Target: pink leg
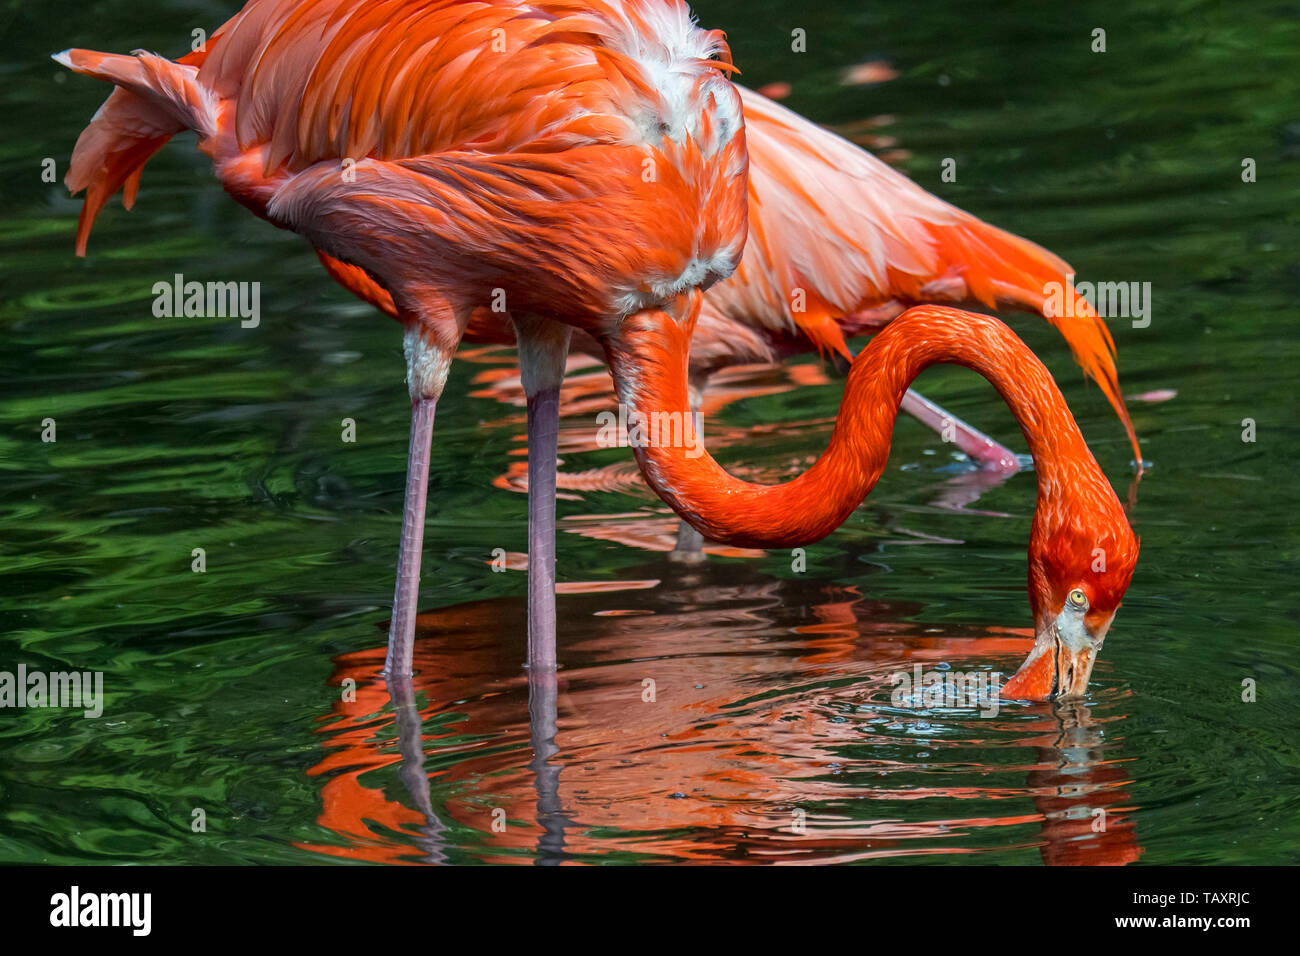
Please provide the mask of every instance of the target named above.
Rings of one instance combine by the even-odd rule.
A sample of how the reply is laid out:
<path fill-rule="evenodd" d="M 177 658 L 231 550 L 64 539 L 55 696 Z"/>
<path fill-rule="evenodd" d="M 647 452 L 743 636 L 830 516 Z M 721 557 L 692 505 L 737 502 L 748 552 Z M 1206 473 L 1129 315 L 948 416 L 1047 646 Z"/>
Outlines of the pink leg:
<path fill-rule="evenodd" d="M 557 741 L 558 685 L 556 671 L 536 671 L 530 667 L 528 678 L 530 739 L 535 753 L 529 764 L 535 775 L 537 818 L 541 831 L 538 840 L 539 858 L 536 865 L 558 865 L 565 855 L 566 829 L 571 823 L 565 814 L 560 793 L 560 777 L 562 765 L 556 758 L 559 752 Z"/>
<path fill-rule="evenodd" d="M 909 388 L 901 404 L 901 409 L 914 417 L 948 441 L 950 435 L 953 443 L 982 469 L 1004 474 L 1013 474 L 1019 470 L 1019 463 L 1014 453 L 981 432 Z"/>
<path fill-rule="evenodd" d="M 413 401 L 404 508 L 393 613 L 390 625 L 385 673 L 388 677 L 406 678 L 412 673 L 414 631 L 417 609 L 431 442 L 437 399 L 419 398 Z"/>
<path fill-rule="evenodd" d="M 555 671 L 556 665 L 555 547 L 556 483 L 560 389 L 558 384 L 542 388 L 527 398 L 528 430 L 529 554 L 528 575 L 528 666 L 531 675 Z"/>
<path fill-rule="evenodd" d="M 668 554 L 669 560 L 687 564 L 695 564 L 705 561 L 704 547 L 705 539 L 695 528 L 685 521 L 679 521 L 676 543 L 674 549 Z"/>
<path fill-rule="evenodd" d="M 408 678 L 389 678 L 387 683 L 398 733 L 401 762 L 398 775 L 412 799 L 413 805 L 424 817 L 426 824 L 420 827 L 421 835 L 413 841 L 425 854 L 425 862 L 443 864 L 448 862 L 445 850 L 447 828 L 438 817 L 433 809 L 429 776 L 425 768 L 425 755 L 423 747 L 423 719 L 417 706 L 414 682 Z"/>
<path fill-rule="evenodd" d="M 705 537 L 686 521 L 679 520 L 677 539 L 673 551 L 669 553 L 669 560 L 686 564 L 697 564 L 707 560 L 704 551 Z M 689 395 L 691 412 L 693 416 L 697 439 L 703 441 L 702 411 L 703 395 L 708 383 L 708 373 L 696 373 L 691 375 Z"/>
<path fill-rule="evenodd" d="M 521 379 L 527 401 L 528 419 L 529 524 L 528 617 L 528 666 L 530 683 L 553 678 L 557 668 L 555 580 L 556 471 L 557 467 L 560 388 L 564 376 L 571 332 L 570 327 L 530 315 L 514 315 L 513 319 L 519 351 Z"/>

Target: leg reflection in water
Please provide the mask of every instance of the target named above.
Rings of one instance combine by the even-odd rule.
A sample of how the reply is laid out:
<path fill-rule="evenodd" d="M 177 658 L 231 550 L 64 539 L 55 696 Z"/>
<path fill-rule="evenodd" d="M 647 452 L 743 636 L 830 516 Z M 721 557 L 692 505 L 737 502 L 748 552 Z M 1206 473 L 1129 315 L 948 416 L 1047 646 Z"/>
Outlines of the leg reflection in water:
<path fill-rule="evenodd" d="M 570 822 L 564 814 L 560 794 L 560 764 L 554 760 L 559 750 L 556 743 L 558 686 L 557 675 L 553 672 L 535 675 L 529 674 L 529 724 L 533 758 L 529 765 L 534 775 L 537 795 L 537 819 L 543 832 L 539 835 L 536 862 L 540 865 L 557 865 L 563 860 L 565 847 L 565 831 Z"/>

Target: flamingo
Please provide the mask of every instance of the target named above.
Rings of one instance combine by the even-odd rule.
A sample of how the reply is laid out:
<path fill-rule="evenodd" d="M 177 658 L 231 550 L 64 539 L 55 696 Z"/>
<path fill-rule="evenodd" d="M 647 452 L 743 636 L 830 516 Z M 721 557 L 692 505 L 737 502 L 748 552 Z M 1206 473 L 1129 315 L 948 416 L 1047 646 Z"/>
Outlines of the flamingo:
<path fill-rule="evenodd" d="M 749 156 L 749 242 L 738 271 L 706 292 L 690 342 L 689 409 L 697 413 L 709 376 L 727 365 L 775 361 L 786 355 L 814 350 L 852 360 L 845 338 L 876 330 L 897 318 L 908 306 L 928 302 L 969 302 L 1033 310 L 1062 332 L 1084 371 L 1097 382 L 1124 426 L 1140 476 L 1142 465 L 1140 447 L 1119 386 L 1112 339 L 1104 323 L 1084 299 L 1073 320 L 1052 313 L 1048 289 L 1066 287 L 1073 269 L 1046 249 L 985 223 L 937 198 L 868 153 L 763 96 L 740 86 Z M 936 431 L 952 428 L 957 446 L 983 466 L 1009 473 L 1018 466 L 1011 452 L 908 388 L 900 407 Z M 360 271 L 321 254 L 322 263 L 338 282 L 382 310 L 394 315 L 388 294 Z M 476 341 L 511 342 L 510 329 L 487 311 L 476 315 L 466 336 Z M 676 554 L 689 557 L 699 552 L 704 540 L 691 516 L 683 516 Z M 1054 684 L 1039 672 L 1033 683 L 1027 673 L 1008 685 L 1009 692 L 1027 695 L 1052 692 Z M 541 490 L 530 445 L 528 494 L 554 494 L 554 478 L 546 472 Z M 604 348 L 584 335 L 574 335 L 574 347 L 601 356 Z M 660 400 L 644 395 L 632 407 L 666 409 Z M 1106 512 L 1104 518 L 1128 531 L 1124 516 Z M 732 538 L 718 538 L 724 545 L 750 543 Z M 792 307 L 802 293 L 802 311 Z M 1086 688 L 1081 658 L 1076 664 Z"/>
<path fill-rule="evenodd" d="M 681 0 L 251 0 L 210 38 L 208 49 L 174 61 L 139 50 L 131 57 L 74 49 L 54 55 L 63 66 L 118 86 L 78 141 L 67 181 L 74 192 L 88 188 L 76 244 L 82 254 L 94 215 L 120 186 L 130 206 L 144 162 L 177 132 L 193 129 L 225 190 L 255 214 L 302 235 L 326 255 L 360 269 L 387 292 L 402 323 L 412 417 L 401 540 L 386 671 L 395 680 L 410 679 L 433 417 L 457 346 L 474 312 L 505 300 L 518 338 L 538 493 L 530 496 L 529 669 L 537 675 L 555 672 L 554 582 L 554 482 L 559 383 L 573 328 L 598 339 L 639 310 L 687 308 L 690 291 L 729 275 L 738 264 L 746 233 L 746 154 L 739 96 L 728 80 L 730 54 L 723 35 L 698 28 Z"/>
<path fill-rule="evenodd" d="M 748 200 L 753 242 L 737 273 L 708 292 L 699 320 L 700 331 L 691 344 L 691 409 L 695 412 L 710 373 L 729 364 L 776 360 L 786 354 L 814 349 L 852 359 L 844 338 L 875 329 L 919 301 L 946 301 L 1022 307 L 1041 313 L 1063 332 L 1084 369 L 1097 380 L 1123 422 L 1141 468 L 1136 439 L 1119 391 L 1110 336 L 1098 317 L 1083 305 L 1071 323 L 1046 309 L 1046 284 L 1065 281 L 1070 268 L 1046 250 L 986 224 L 931 195 L 867 153 L 759 95 L 739 87 L 751 160 Z M 119 89 L 79 142 L 68 184 L 89 190 L 78 234 L 78 250 L 84 252 L 88 229 L 109 195 L 124 186 L 127 206 L 133 201 L 143 163 L 176 131 L 175 121 L 156 121 L 162 130 L 131 123 L 139 109 L 132 95 Z M 530 386 L 528 370 L 538 362 L 529 342 L 520 340 L 529 411 L 530 597 L 535 610 L 531 627 L 553 627 L 554 425 L 559 397 L 555 359 L 565 346 L 552 341 L 552 371 L 544 387 Z M 1012 453 L 909 390 L 901 406 L 933 428 L 955 427 L 957 445 L 982 464 L 1009 471 L 1017 467 Z M 331 276 L 395 318 L 404 316 L 396 299 L 371 270 L 343 261 L 318 244 L 317 251 Z M 470 312 L 466 340 L 507 342 L 530 324 L 480 307 Z M 212 50 L 224 46 L 224 26 L 203 50 L 180 60 L 185 65 L 203 66 Z M 572 334 L 576 347 L 600 356 L 605 346 L 581 326 Z M 411 620 L 400 613 L 405 594 L 395 599 L 393 631 L 400 633 Z M 402 568 L 408 566 L 406 544 L 417 531 L 404 517 Z M 408 486 L 407 519 L 424 508 Z M 698 547 L 700 538 L 682 534 L 687 547 Z M 265 217 L 267 210 L 235 194 Z"/>

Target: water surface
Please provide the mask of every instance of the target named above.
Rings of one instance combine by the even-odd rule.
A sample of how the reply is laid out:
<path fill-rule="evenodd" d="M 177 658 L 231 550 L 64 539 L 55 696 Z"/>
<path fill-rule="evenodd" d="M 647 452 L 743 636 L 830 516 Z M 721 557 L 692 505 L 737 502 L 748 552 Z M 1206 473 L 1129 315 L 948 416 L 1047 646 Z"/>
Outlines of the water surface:
<path fill-rule="evenodd" d="M 233 3 L 55 1 L 0 10 L 5 136 L 0 175 L 0 669 L 103 670 L 108 701 L 98 721 L 62 710 L 0 711 L 0 861 L 9 862 L 990 862 L 1297 863 L 1296 422 L 1297 173 L 1300 169 L 1300 8 L 1286 4 L 1140 3 L 1085 15 L 1028 4 L 700 1 L 701 21 L 727 30 L 748 84 L 790 83 L 788 105 L 859 140 L 950 201 L 1055 249 L 1086 278 L 1153 283 L 1151 326 L 1113 322 L 1125 392 L 1170 400 L 1131 404 L 1151 467 L 1133 515 L 1143 557 L 1083 706 L 1008 706 L 990 718 L 969 709 L 896 707 L 890 677 L 913 666 L 1009 673 L 1029 647 L 1023 556 L 1033 504 L 1033 474 L 983 488 L 931 433 L 902 421 L 886 475 L 866 505 L 793 571 L 790 554 L 716 550 L 702 566 L 669 561 L 675 522 L 639 482 L 627 451 L 594 447 L 594 414 L 611 403 L 604 371 L 576 360 L 565 389 L 560 516 L 560 685 L 554 701 L 530 701 L 523 674 L 525 574 L 490 568 L 498 548 L 516 569 L 526 542 L 522 402 L 509 352 L 467 348 L 438 411 L 414 697 L 393 703 L 379 682 L 401 505 L 407 410 L 397 327 L 330 285 L 304 242 L 254 219 L 224 196 L 184 138 L 152 161 L 135 212 L 109 206 L 82 261 L 71 255 L 77 204 L 39 175 L 46 156 L 63 172 L 73 141 L 106 92 L 43 58 L 70 45 L 183 53 L 192 29 L 220 24 Z M 736 472 L 770 481 L 798 473 L 826 443 L 843 383 L 811 357 L 780 369 L 736 372 L 714 391 L 707 436 Z M 1054 371 L 1097 457 L 1122 491 L 1132 472 L 1121 429 L 1046 323 L 1013 315 L 1014 325 Z M 151 286 L 178 272 L 190 279 L 261 282 L 262 323 L 153 317 Z M 1021 449 L 1015 424 L 984 381 L 944 368 L 922 377 L 928 395 Z M 872 60 L 891 64 L 896 79 L 845 86 L 846 70 Z M 1089 52 L 1093 27 L 1107 29 L 1107 53 Z M 790 51 L 793 29 L 807 30 L 808 53 Z M 43 419 L 56 419 L 58 442 L 40 441 Z M 957 160 L 957 182 L 940 180 L 943 159 Z M 1245 157 L 1257 160 L 1257 182 L 1241 182 Z M 206 550 L 206 574 L 191 572 L 193 549 Z M 1245 679 L 1257 681 L 1258 702 L 1241 702 Z M 356 422 L 356 442 L 342 442 L 342 419 Z"/>

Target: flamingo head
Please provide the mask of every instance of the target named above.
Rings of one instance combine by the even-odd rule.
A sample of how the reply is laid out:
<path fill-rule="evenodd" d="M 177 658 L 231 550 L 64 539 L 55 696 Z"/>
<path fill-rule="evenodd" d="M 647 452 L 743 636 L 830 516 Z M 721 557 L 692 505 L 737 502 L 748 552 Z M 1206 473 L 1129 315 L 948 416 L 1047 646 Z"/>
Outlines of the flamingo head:
<path fill-rule="evenodd" d="M 1029 589 L 1035 624 L 1035 644 L 1021 668 L 1002 686 L 1001 697 L 1009 699 L 1043 700 L 1084 695 L 1095 660 L 1131 579 L 1136 563 L 1140 543 L 1108 484 L 1102 493 L 1092 496 L 1071 496 L 1069 507 L 1039 507 L 1030 544 Z"/>

